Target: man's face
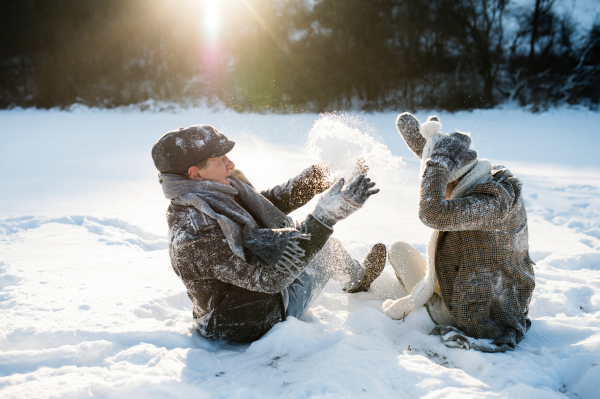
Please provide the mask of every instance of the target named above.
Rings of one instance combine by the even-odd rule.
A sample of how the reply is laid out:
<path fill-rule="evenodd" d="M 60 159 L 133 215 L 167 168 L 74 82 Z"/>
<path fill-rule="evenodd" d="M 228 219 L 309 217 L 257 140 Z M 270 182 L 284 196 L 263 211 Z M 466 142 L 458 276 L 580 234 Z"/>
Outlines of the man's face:
<path fill-rule="evenodd" d="M 213 158 L 209 158 L 205 167 L 199 170 L 196 166 L 189 167 L 188 174 L 191 179 L 198 180 L 209 180 L 218 181 L 224 184 L 228 185 L 232 184 L 228 178 L 230 175 L 230 170 L 234 168 L 235 164 L 225 155 Z"/>

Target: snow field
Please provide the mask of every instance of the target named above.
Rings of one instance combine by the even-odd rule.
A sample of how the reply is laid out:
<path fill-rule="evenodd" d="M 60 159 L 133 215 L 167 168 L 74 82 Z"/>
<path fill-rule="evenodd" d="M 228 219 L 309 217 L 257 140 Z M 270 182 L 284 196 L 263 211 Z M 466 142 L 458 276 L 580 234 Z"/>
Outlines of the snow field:
<path fill-rule="evenodd" d="M 8 398 L 160 397 L 261 398 L 351 397 L 430 398 L 460 397 L 513 398 L 595 398 L 600 390 L 600 173 L 596 153 L 600 139 L 591 127 L 599 125 L 600 115 L 578 110 L 562 110 L 536 115 L 510 109 L 439 115 L 446 131 L 456 128 L 471 132 L 479 155 L 506 165 L 523 180 L 537 285 L 531 305 L 532 328 L 514 353 L 492 354 L 446 348 L 437 337 L 427 335 L 434 325 L 424 308 L 410 314 L 404 321 L 393 321 L 380 313 L 381 302 L 405 294 L 389 265 L 367 293 L 347 295 L 332 281 L 302 320 L 291 319 L 274 327 L 265 337 L 249 346 L 207 341 L 193 330 L 191 308 L 183 286 L 171 268 L 167 249 L 165 213 L 167 202 L 163 197 L 149 153 L 152 143 L 167 130 L 197 123 L 210 123 L 238 142 L 230 157 L 259 189 L 285 181 L 316 159 L 307 144 L 312 127 L 335 125 L 334 137 L 343 122 L 350 133 L 338 135 L 352 156 L 365 155 L 381 193 L 371 198 L 364 208 L 336 226 L 335 236 L 360 260 L 375 242 L 409 241 L 423 254 L 430 232 L 417 218 L 418 160 L 408 152 L 394 128 L 395 114 L 337 116 L 297 115 L 247 115 L 201 109 L 162 113 L 78 109 L 72 112 L 24 110 L 0 111 L 0 167 L 6 180 L 0 193 L 0 359 L 0 396 Z M 314 200 L 291 215 L 300 220 L 313 208 Z M 331 153 L 331 141 L 325 141 L 320 156 Z M 378 140 L 359 135 L 353 129 L 370 131 Z M 340 156 L 343 173 L 350 168 Z M 359 150 L 351 144 L 365 139 Z"/>

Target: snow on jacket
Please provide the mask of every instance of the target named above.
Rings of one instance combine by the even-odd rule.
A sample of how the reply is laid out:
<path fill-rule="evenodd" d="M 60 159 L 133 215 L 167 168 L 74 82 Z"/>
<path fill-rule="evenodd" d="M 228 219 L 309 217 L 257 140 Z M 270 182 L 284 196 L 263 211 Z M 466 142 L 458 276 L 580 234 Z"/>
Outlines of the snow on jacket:
<path fill-rule="evenodd" d="M 245 342 L 251 342 L 261 337 L 276 323 L 285 319 L 285 309 L 281 292 L 290 284 L 290 275 L 256 258 L 248 258 L 248 263 L 232 252 L 217 221 L 191 206 L 178 205 L 172 202 L 167 212 L 167 219 L 169 227 L 169 247 L 172 265 L 177 275 L 182 279 L 193 305 L 193 315 L 201 334 L 209 338 Z M 329 186 L 325 171 L 321 167 L 312 166 L 287 182 L 260 193 L 282 212 L 288 214 L 306 203 Z M 311 239 L 302 243 L 306 256 L 302 258 L 305 266 L 325 243 L 332 231 L 309 215 L 302 227 L 311 233 Z M 240 171 L 233 170 L 231 174 L 252 186 Z M 241 204 L 251 214 L 252 210 Z"/>
<path fill-rule="evenodd" d="M 495 165 L 492 170 L 492 180 L 476 185 L 461 198 L 446 200 L 446 187 L 449 177 L 448 171 L 429 160 L 421 184 L 419 215 L 424 224 L 439 231 L 435 254 L 435 270 L 444 301 L 458 326 L 467 334 L 475 338 L 493 338 L 495 345 L 507 345 L 513 349 L 523 338 L 531 323 L 527 316 L 535 284 L 532 262 L 529 255 L 527 217 L 521 191 L 522 183 L 503 166 Z"/>

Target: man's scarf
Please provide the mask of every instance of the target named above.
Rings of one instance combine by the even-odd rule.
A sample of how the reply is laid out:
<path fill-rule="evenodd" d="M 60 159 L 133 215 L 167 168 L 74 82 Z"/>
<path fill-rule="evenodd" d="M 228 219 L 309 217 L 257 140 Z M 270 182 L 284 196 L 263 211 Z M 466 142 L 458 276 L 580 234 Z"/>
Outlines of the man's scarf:
<path fill-rule="evenodd" d="M 177 205 L 192 206 L 204 214 L 216 220 L 224 234 L 229 246 L 235 254 L 246 262 L 245 247 L 269 263 L 276 261 L 285 249 L 291 237 L 290 232 L 282 234 L 261 229 L 251 215 L 235 201 L 234 196 L 238 196 L 241 201 L 250 209 L 257 221 L 268 229 L 279 229 L 292 226 L 292 220 L 277 208 L 250 185 L 245 183 L 233 176 L 227 177 L 231 182 L 231 187 L 218 181 L 204 180 L 192 180 L 173 174 L 161 173 L 159 178 L 165 197 Z"/>

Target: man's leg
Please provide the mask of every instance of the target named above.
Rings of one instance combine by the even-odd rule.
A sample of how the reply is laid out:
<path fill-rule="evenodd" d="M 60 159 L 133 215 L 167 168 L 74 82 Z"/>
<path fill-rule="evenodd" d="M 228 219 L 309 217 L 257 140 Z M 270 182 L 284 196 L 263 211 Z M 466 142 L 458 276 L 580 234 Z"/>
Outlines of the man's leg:
<path fill-rule="evenodd" d="M 349 254 L 338 240 L 334 238 L 330 238 L 322 249 L 309 264 L 303 272 L 288 286 L 287 291 L 289 298 L 286 314 L 297 318 L 302 316 L 311 306 L 327 283 L 331 277 L 340 283 L 343 288 L 350 287 L 360 281 L 364 274 L 364 268 L 359 262 L 351 258 Z"/>
<path fill-rule="evenodd" d="M 398 241 L 391 245 L 388 257 L 390 263 L 394 269 L 399 282 L 404 285 L 407 291 L 411 292 L 413 288 L 419 281 L 425 277 L 428 265 L 424 257 L 411 245 L 402 241 Z M 425 305 L 432 319 L 436 324 L 453 326 L 457 327 L 440 294 L 439 288 L 436 283 L 435 292 Z"/>

